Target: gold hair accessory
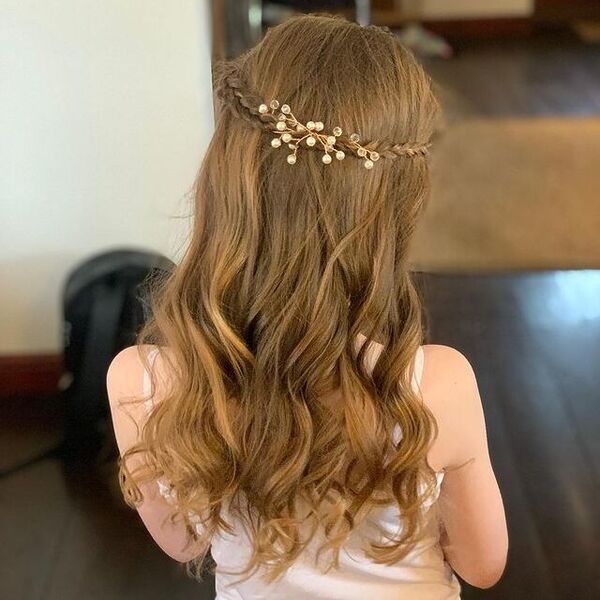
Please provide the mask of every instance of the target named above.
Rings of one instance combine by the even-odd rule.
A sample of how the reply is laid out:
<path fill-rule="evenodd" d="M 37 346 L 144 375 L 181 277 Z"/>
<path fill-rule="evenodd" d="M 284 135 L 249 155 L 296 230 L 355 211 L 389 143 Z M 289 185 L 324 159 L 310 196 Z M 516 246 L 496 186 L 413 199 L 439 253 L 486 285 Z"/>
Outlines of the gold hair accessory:
<path fill-rule="evenodd" d="M 313 147 L 318 144 L 322 146 L 324 153 L 321 158 L 323 164 L 331 164 L 333 155 L 338 160 L 343 160 L 346 156 L 343 150 L 335 146 L 343 132 L 340 127 L 334 127 L 331 134 L 323 133 L 324 125 L 321 121 L 309 121 L 305 124 L 300 123 L 293 114 L 287 104 L 280 105 L 277 100 L 272 100 L 269 106 L 262 104 L 258 107 L 259 113 L 263 115 L 271 114 L 275 122 L 275 132 L 278 136 L 271 139 L 271 145 L 275 148 L 280 148 L 285 143 L 293 152 L 287 156 L 287 162 L 292 165 L 296 163 L 296 154 L 301 142 L 305 142 L 308 147 Z M 367 169 L 372 169 L 375 163 L 380 157 L 378 152 L 365 148 L 359 144 L 360 138 L 358 134 L 352 133 L 345 142 L 345 146 L 354 150 L 359 157 L 364 159 L 363 165 Z"/>

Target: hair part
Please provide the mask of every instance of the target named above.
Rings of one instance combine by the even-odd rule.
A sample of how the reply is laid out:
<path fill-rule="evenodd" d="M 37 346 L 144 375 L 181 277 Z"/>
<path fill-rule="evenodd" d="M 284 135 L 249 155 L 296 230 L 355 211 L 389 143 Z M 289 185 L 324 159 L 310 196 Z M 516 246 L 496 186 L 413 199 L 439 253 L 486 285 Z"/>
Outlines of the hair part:
<path fill-rule="evenodd" d="M 169 388 L 144 425 L 139 443 L 122 459 L 122 489 L 133 506 L 138 483 L 165 477 L 178 492 L 174 518 L 187 519 L 188 510 L 203 516 L 204 533 L 199 538 L 208 550 L 212 536 L 231 529 L 224 514 L 241 520 L 252 536 L 253 549 L 244 576 L 261 568 L 270 580 L 282 574 L 317 535 L 326 565 L 336 567 L 341 547 L 373 507 L 387 501 L 398 506 L 404 522 L 401 533 L 385 543 L 367 539 L 364 552 L 374 561 L 393 564 L 416 544 L 424 517 L 418 483 L 425 477 L 430 493 L 436 481 L 426 456 L 437 429 L 432 415 L 411 385 L 413 359 L 423 337 L 420 302 L 410 276 L 406 254 L 414 228 L 429 192 L 428 158 L 422 152 L 411 156 L 395 151 L 396 145 L 428 142 L 438 110 L 430 80 L 411 54 L 388 32 L 330 17 L 302 15 L 270 30 L 256 48 L 217 69 L 215 86 L 219 109 L 215 132 L 196 181 L 194 230 L 188 249 L 172 276 L 155 292 L 153 318 L 139 335 L 139 344 L 156 343 L 172 375 Z M 358 133 L 385 157 L 369 172 L 353 157 L 325 166 L 316 152 L 304 152 L 293 167 L 273 148 L 258 106 L 273 97 L 289 103 L 302 123 L 314 118 Z M 144 457 L 144 465 L 131 473 L 123 465 L 136 454 Z M 337 390 L 344 400 L 334 408 L 324 400 L 326 392 Z M 371 343 L 377 341 L 384 346 L 374 365 L 369 365 Z M 398 425 L 403 433 L 399 443 L 393 437 Z"/>

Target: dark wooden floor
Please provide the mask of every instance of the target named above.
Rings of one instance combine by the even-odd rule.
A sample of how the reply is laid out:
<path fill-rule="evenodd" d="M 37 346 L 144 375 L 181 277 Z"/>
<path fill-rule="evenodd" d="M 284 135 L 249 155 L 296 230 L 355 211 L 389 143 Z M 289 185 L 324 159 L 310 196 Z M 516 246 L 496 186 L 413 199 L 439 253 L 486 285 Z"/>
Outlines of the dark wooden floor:
<path fill-rule="evenodd" d="M 517 600 L 592 600 L 600 597 L 599 565 L 600 553 L 600 271 L 577 271 L 485 276 L 424 275 L 421 282 L 430 320 L 430 341 L 455 346 L 473 362 L 484 401 L 492 456 L 507 507 L 511 546 L 507 571 L 499 586 L 482 592 L 464 588 L 464 599 Z M 85 474 L 65 469 L 57 459 L 49 458 L 0 479 L 0 599 L 12 600 L 138 599 L 213 598 L 210 582 L 200 585 L 186 578 L 180 566 L 159 552 L 133 513 L 124 507 L 114 486 L 114 473 L 107 467 Z M 597 114 L 600 88 L 597 50 L 568 38 L 469 44 L 460 49 L 454 62 L 431 62 L 428 67 L 469 114 L 492 116 L 555 114 Z M 11 448 L 14 442 L 2 445 L 14 431 L 14 421 L 0 418 L 0 449 Z M 31 430 L 41 430 L 35 415 L 26 414 Z M 15 443 L 21 456 L 26 454 L 26 443 Z M 42 448 L 53 436 L 44 434 Z"/>
<path fill-rule="evenodd" d="M 477 375 L 485 411 L 492 457 L 507 510 L 510 538 L 509 562 L 503 581 L 493 589 L 482 592 L 465 590 L 464 598 L 507 599 L 591 599 L 600 597 L 600 581 L 597 568 L 600 557 L 600 346 L 600 271 L 572 271 L 497 276 L 427 276 L 421 281 L 430 319 L 429 341 L 455 346 L 470 359 Z"/>
<path fill-rule="evenodd" d="M 81 474 L 65 469 L 58 460 L 48 459 L 0 481 L 0 529 L 2 536 L 0 547 L 0 598 L 8 600 L 121 600 L 214 599 L 210 583 L 201 585 L 186 577 L 182 566 L 166 557 L 154 544 L 133 512 L 123 505 L 111 483 L 116 479 L 110 470 Z"/>

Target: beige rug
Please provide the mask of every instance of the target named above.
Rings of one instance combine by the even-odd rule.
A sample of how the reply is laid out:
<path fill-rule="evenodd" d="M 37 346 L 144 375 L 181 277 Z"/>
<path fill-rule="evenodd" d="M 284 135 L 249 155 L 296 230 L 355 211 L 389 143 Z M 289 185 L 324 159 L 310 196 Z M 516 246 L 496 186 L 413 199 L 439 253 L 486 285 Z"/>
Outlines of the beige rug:
<path fill-rule="evenodd" d="M 600 118 L 528 118 L 503 120 L 470 120 L 451 125 L 437 143 L 433 159 L 433 188 L 432 197 L 416 235 L 412 256 L 416 268 L 428 271 L 470 271 L 572 268 L 600 268 Z"/>

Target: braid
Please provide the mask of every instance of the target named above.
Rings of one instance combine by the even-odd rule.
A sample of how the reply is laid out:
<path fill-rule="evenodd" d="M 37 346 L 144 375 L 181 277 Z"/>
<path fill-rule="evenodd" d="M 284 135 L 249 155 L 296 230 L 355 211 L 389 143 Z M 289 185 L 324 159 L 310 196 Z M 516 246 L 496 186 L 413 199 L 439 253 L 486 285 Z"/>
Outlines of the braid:
<path fill-rule="evenodd" d="M 263 99 L 251 90 L 241 76 L 239 66 L 230 62 L 223 62 L 216 65 L 214 71 L 214 89 L 217 97 L 226 109 L 252 127 L 278 134 L 276 128 L 277 120 L 271 112 L 261 113 L 258 108 L 263 103 Z M 429 153 L 430 142 L 416 143 L 409 142 L 399 143 L 385 139 L 370 142 L 363 145 L 367 150 L 376 152 L 383 158 L 393 159 L 400 157 L 408 157 L 412 158 L 425 156 Z M 337 146 L 348 151 L 353 151 L 357 148 L 346 135 L 337 139 Z M 307 149 L 318 150 L 319 146 L 307 147 Z"/>
<path fill-rule="evenodd" d="M 255 128 L 264 129 L 271 129 L 270 125 L 273 120 L 269 115 L 261 115 L 257 109 L 262 102 L 261 98 L 250 90 L 240 75 L 238 66 L 225 62 L 215 66 L 214 77 L 214 87 L 216 96 L 231 113 Z"/>
<path fill-rule="evenodd" d="M 409 142 L 403 143 L 397 143 L 390 140 L 381 140 L 368 144 L 367 147 L 372 150 L 376 150 L 383 157 L 388 158 L 424 156 L 428 154 L 430 146 L 430 142 L 418 143 Z"/>

